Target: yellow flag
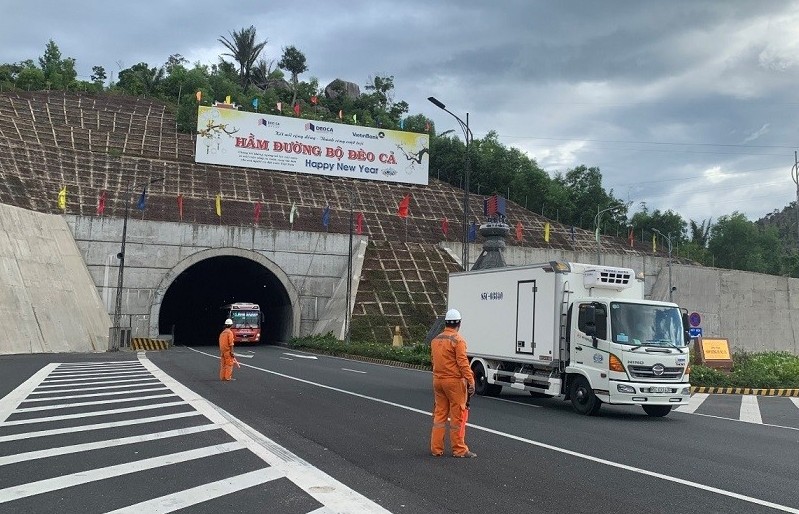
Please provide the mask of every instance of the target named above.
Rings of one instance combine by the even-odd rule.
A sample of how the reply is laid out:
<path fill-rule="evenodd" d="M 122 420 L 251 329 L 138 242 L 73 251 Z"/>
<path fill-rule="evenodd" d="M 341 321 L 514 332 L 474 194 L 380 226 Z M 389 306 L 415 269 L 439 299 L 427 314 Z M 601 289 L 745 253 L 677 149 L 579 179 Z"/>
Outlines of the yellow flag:
<path fill-rule="evenodd" d="M 231 97 L 232 96 L 228 95 L 227 94 L 225 102 L 226 104 L 230 104 L 232 103 L 231 101 Z"/>
<path fill-rule="evenodd" d="M 215 198 L 215 211 L 217 216 L 221 217 L 222 213 L 221 208 L 221 194 L 217 194 Z"/>
<path fill-rule="evenodd" d="M 66 211 L 66 205 L 67 189 L 65 185 L 59 192 L 58 197 L 58 208 L 64 211 Z"/>
<path fill-rule="evenodd" d="M 653 234 L 652 239 L 652 249 L 653 253 L 656 252 L 656 236 L 657 235 Z"/>
<path fill-rule="evenodd" d="M 292 224 L 293 225 L 295 218 L 299 218 L 299 213 L 294 201 L 292 201 L 292 205 L 291 207 L 289 219 L 291 225 Z"/>
<path fill-rule="evenodd" d="M 198 103 L 201 102 L 202 96 L 202 91 L 198 90 L 196 93 L 196 99 Z"/>
<path fill-rule="evenodd" d="M 544 241 L 548 243 L 550 239 L 550 223 L 546 221 L 544 229 Z"/>

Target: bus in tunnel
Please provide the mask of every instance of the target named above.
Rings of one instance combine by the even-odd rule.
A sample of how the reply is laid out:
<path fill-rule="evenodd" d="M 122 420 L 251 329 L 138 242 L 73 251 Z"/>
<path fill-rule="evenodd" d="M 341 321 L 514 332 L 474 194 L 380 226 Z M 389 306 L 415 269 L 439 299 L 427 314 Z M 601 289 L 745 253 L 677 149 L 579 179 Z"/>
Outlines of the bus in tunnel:
<path fill-rule="evenodd" d="M 219 333 L 223 330 L 225 320 L 231 311 L 219 307 L 245 302 L 258 305 L 261 314 L 260 339 L 256 344 L 276 344 L 288 341 L 292 334 L 293 307 L 285 287 L 271 271 L 255 261 L 243 257 L 226 255 L 210 257 L 193 264 L 177 276 L 168 287 L 162 301 L 158 315 L 158 325 L 160 334 L 170 334 L 174 345 L 191 346 L 217 346 Z"/>

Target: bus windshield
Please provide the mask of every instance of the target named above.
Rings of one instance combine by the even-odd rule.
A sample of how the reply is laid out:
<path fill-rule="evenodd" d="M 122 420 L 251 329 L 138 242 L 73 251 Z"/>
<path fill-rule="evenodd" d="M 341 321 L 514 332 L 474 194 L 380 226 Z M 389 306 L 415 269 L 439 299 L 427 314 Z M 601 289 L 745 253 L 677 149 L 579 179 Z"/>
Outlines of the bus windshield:
<path fill-rule="evenodd" d="M 230 317 L 233 322 L 233 328 L 255 328 L 259 327 L 260 321 L 260 313 L 256 310 L 232 310 L 230 313 Z"/>
<path fill-rule="evenodd" d="M 612 335 L 612 341 L 617 343 L 638 346 L 650 346 L 683 348 L 686 344 L 684 340 L 681 314 L 678 308 L 674 307 L 618 302 L 610 302 L 610 331 Z"/>

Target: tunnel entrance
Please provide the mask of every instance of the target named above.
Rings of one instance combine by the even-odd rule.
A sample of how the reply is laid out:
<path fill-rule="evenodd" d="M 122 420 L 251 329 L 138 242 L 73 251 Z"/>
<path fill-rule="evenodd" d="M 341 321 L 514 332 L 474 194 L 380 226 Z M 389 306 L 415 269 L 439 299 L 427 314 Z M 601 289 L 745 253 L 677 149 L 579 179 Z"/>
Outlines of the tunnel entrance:
<path fill-rule="evenodd" d="M 172 335 L 174 345 L 195 346 L 217 346 L 219 334 L 223 328 L 226 312 L 222 307 L 233 302 L 249 302 L 259 304 L 264 317 L 260 344 L 274 344 L 291 338 L 293 309 L 287 291 L 278 278 L 268 269 L 253 260 L 236 256 L 215 256 L 197 262 L 181 272 L 168 287 L 161 303 L 158 320 L 159 333 Z"/>

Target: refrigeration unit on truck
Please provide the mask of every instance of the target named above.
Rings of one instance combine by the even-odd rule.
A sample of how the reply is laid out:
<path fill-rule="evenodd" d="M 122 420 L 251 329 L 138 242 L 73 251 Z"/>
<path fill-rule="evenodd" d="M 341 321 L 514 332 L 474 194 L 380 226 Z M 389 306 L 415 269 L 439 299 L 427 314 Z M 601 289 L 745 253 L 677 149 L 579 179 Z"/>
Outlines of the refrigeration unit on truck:
<path fill-rule="evenodd" d="M 687 317 L 675 303 L 645 300 L 643 274 L 637 276 L 632 269 L 566 262 L 548 263 L 453 273 L 449 275 L 448 308 L 458 309 L 462 315 L 461 334 L 465 337 L 478 394 L 496 395 L 505 387 L 529 391 L 534 396 L 560 397 L 571 402 L 577 413 L 595 415 L 603 403 L 641 406 L 649 416 L 666 416 L 674 406 L 687 404 L 690 396 Z"/>

